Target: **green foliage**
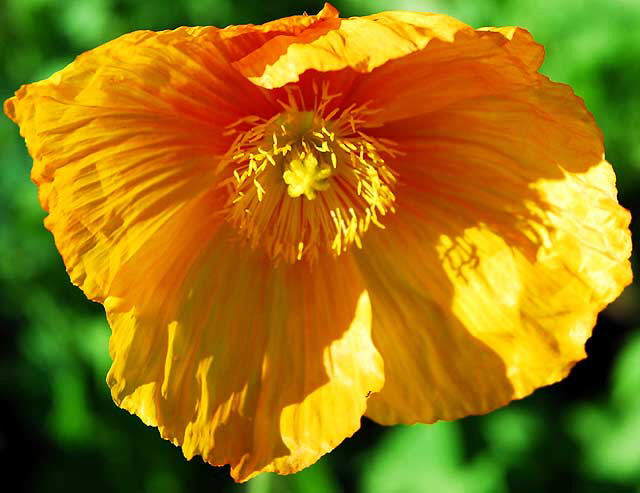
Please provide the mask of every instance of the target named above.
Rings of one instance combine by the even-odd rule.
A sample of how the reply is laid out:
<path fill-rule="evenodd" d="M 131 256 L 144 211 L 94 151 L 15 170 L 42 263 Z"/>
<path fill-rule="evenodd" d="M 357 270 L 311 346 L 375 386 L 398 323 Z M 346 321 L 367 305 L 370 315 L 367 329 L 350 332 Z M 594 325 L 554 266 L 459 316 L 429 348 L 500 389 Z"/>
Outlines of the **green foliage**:
<path fill-rule="evenodd" d="M 640 491 L 640 336 L 636 330 L 638 293 L 632 289 L 596 330 L 589 360 L 579 364 L 568 382 L 538 391 L 534 396 L 483 417 L 471 417 L 459 422 L 383 429 L 365 421 L 364 429 L 309 469 L 290 477 L 263 475 L 242 486 L 232 484 L 227 469 L 214 469 L 197 459 L 187 463 L 177 448 L 159 438 L 158 432 L 113 406 L 104 379 L 109 365 L 108 344 L 109 330 L 100 306 L 89 302 L 70 284 L 50 234 L 41 226 L 44 214 L 37 201 L 37 190 L 29 180 L 30 160 L 14 124 L 0 116 L 0 391 L 6 416 L 0 432 L 0 452 L 23 458 L 13 474 L 21 491 L 65 491 L 177 493 L 196 490 L 261 493 L 431 493 L 484 493 L 557 491 L 587 493 Z M 640 183 L 640 5 L 637 0 L 344 0 L 334 2 L 344 15 L 361 15 L 389 9 L 436 11 L 450 14 L 474 25 L 518 25 L 528 28 L 548 51 L 543 71 L 555 80 L 571 84 L 597 118 L 605 136 L 608 156 L 617 168 L 622 203 L 637 212 Z M 316 12 L 323 6 L 321 1 L 201 0 L 0 0 L 0 100 L 10 96 L 21 84 L 47 77 L 81 52 L 133 29 L 170 29 L 179 25 L 222 25 L 264 21 L 305 11 Z"/>
<path fill-rule="evenodd" d="M 569 417 L 567 424 L 584 451 L 581 466 L 584 474 L 607 481 L 635 484 L 640 484 L 640 333 L 635 333 L 621 353 L 613 370 L 613 380 L 609 400 L 604 403 L 590 403 L 581 405 Z"/>
<path fill-rule="evenodd" d="M 324 457 L 312 466 L 292 476 L 279 476 L 273 473 L 262 474 L 249 482 L 247 492 L 250 493 L 271 493 L 275 492 L 280 493 L 335 493 L 339 492 L 340 488 L 329 463 L 328 457 Z"/>
<path fill-rule="evenodd" d="M 371 452 L 370 462 L 364 471 L 362 481 L 363 491 L 367 493 L 422 493 L 426 492 L 451 493 L 499 493 L 505 491 L 503 471 L 496 462 L 484 454 L 469 461 L 464 459 L 464 450 L 460 427 L 457 422 L 431 425 L 415 425 L 411 427 L 397 427 L 389 431 L 377 449 Z"/>

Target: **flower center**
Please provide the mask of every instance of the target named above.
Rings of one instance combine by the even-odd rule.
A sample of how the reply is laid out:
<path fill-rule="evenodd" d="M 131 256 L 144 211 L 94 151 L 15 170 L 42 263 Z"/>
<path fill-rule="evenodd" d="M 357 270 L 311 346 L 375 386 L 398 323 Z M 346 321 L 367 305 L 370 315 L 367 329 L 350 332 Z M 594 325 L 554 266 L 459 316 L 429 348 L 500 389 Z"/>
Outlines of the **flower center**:
<path fill-rule="evenodd" d="M 313 152 L 308 152 L 302 151 L 285 165 L 285 170 L 283 174 L 284 181 L 288 186 L 287 191 L 289 196 L 295 198 L 304 195 L 307 199 L 312 200 L 316 198 L 316 192 L 327 190 L 329 187 L 328 179 L 331 174 L 331 167 L 324 165 L 320 165 L 316 156 Z"/>
<path fill-rule="evenodd" d="M 385 165 L 382 154 L 394 155 L 389 143 L 372 138 L 359 129 L 358 111 L 351 108 L 342 112 L 334 110 L 325 116 L 326 109 L 322 106 L 314 111 L 297 111 L 290 107 L 269 121 L 260 121 L 256 118 L 244 119 L 235 126 L 238 137 L 225 162 L 234 175 L 229 185 L 229 201 L 226 211 L 228 221 L 255 247 L 262 246 L 274 261 L 296 262 L 303 259 L 313 262 L 324 252 L 335 256 L 347 250 L 354 243 L 361 248 L 363 235 L 371 224 L 381 227 L 380 217 L 393 211 L 395 177 Z"/>

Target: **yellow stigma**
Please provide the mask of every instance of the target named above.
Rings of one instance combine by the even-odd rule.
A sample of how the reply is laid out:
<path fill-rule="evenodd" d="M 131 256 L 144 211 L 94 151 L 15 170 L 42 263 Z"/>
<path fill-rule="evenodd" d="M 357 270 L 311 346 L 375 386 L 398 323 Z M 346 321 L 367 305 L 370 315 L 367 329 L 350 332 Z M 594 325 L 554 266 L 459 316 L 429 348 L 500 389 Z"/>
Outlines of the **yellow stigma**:
<path fill-rule="evenodd" d="M 331 174 L 331 168 L 328 166 L 321 166 L 313 152 L 303 152 L 298 155 L 286 164 L 286 168 L 283 174 L 284 181 L 288 186 L 287 191 L 289 196 L 295 198 L 304 195 L 307 199 L 311 200 L 315 199 L 317 191 L 323 191 L 329 189 L 329 184 L 328 179 Z"/>
<path fill-rule="evenodd" d="M 332 98 L 324 87 L 313 104 L 313 111 L 299 109 L 308 107 L 301 94 L 289 93 L 289 102 L 281 102 L 283 111 L 269 120 L 252 117 L 243 118 L 230 128 L 229 135 L 236 134 L 236 140 L 222 164 L 229 168 L 227 219 L 253 247 L 262 247 L 274 261 L 296 262 L 304 259 L 313 263 L 322 254 L 339 255 L 353 244 L 362 248 L 362 238 L 371 225 L 383 228 L 381 217 L 394 211 L 396 175 L 386 166 L 384 156 L 394 157 L 393 142 L 367 135 L 366 118 L 371 113 L 365 108 L 329 109 Z"/>

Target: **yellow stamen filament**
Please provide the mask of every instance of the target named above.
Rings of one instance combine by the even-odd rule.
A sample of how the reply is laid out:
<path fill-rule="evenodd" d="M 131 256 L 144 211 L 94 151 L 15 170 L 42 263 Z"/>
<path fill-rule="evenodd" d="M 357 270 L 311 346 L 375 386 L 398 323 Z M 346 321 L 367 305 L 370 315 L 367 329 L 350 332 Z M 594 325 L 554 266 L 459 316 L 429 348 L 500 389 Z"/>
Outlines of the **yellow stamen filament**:
<path fill-rule="evenodd" d="M 313 111 L 301 111 L 305 106 L 303 96 L 287 88 L 287 102 L 281 102 L 284 111 L 267 122 L 248 117 L 230 127 L 238 135 L 223 165 L 229 167 L 227 218 L 255 248 L 260 246 L 276 261 L 283 260 L 291 263 L 305 259 L 312 262 L 323 252 L 338 256 L 353 244 L 361 249 L 363 236 L 371 224 L 382 228 L 381 217 L 394 210 L 394 197 L 395 176 L 386 165 L 382 155 L 394 157 L 395 153 L 391 142 L 366 135 L 366 120 L 369 110 L 352 106 L 341 110 L 328 108 L 337 95 L 329 95 L 326 84 L 313 105 Z"/>

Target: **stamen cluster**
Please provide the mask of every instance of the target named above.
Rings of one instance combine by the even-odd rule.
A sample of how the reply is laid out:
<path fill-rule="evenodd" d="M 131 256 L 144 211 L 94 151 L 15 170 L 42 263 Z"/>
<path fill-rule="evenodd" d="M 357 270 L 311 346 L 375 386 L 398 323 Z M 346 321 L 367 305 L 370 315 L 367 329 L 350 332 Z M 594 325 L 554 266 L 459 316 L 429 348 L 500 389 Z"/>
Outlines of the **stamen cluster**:
<path fill-rule="evenodd" d="M 362 237 L 371 224 L 383 227 L 379 218 L 394 210 L 394 189 L 396 178 L 381 156 L 395 156 L 392 142 L 368 136 L 365 130 L 367 109 L 351 107 L 327 111 L 328 104 L 333 98 L 324 86 L 320 102 L 307 111 L 289 89 L 289 104 L 283 103 L 283 111 L 269 120 L 252 117 L 241 119 L 229 131 L 237 134 L 236 140 L 224 163 L 234 178 L 228 182 L 229 200 L 226 210 L 227 219 L 255 247 L 261 245 L 273 260 L 292 263 L 304 259 L 315 262 L 322 251 L 337 255 L 347 250 L 352 243 L 362 248 Z"/>

